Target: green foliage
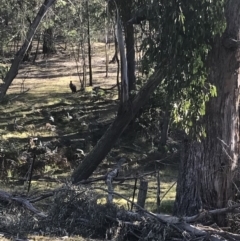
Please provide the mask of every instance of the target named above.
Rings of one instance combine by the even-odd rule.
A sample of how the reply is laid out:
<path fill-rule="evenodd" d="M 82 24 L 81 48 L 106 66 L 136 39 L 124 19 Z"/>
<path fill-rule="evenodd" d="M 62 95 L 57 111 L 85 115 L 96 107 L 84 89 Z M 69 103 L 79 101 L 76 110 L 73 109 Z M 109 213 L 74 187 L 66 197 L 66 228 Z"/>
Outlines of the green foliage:
<path fill-rule="evenodd" d="M 11 56 L 9 54 L 12 49 L 13 44 L 20 46 L 25 39 L 26 34 L 29 28 L 29 18 L 32 22 L 44 1 L 41 0 L 19 1 L 8 0 L 10 1 L 0 1 L 0 48 L 1 54 L 4 58 L 4 53 L 8 53 L 8 56 L 13 57 L 17 50 L 14 48 L 15 52 L 11 52 Z M 65 37 L 66 42 L 70 42 L 72 44 L 79 44 L 80 41 L 86 41 L 87 35 L 87 31 L 86 0 L 73 0 L 69 1 L 65 0 L 60 0 L 55 2 L 54 6 L 47 13 L 37 31 L 37 35 L 41 34 L 45 29 L 52 28 L 54 29 L 54 36 L 60 36 Z M 99 34 L 99 30 L 104 30 L 104 10 L 105 12 L 104 5 L 101 0 L 89 0 L 90 30 L 91 38 L 95 37 L 95 33 Z"/>
<path fill-rule="evenodd" d="M 54 23 L 55 23 L 57 35 L 61 35 L 65 36 L 66 40 L 71 43 L 79 43 L 79 41 L 86 41 L 87 35 L 87 20 L 86 1 L 81 1 L 75 0 L 71 1 L 65 1 L 61 0 L 56 6 L 56 12 L 58 13 L 55 17 Z M 105 12 L 104 5 L 99 0 L 93 0 L 88 2 L 89 13 L 90 25 L 90 31 L 91 39 L 95 38 L 99 30 L 104 30 L 104 10 Z"/>
<path fill-rule="evenodd" d="M 225 27 L 223 0 L 216 1 L 200 0 L 194 0 L 190 2 L 185 0 L 175 1 L 160 1 L 153 1 L 152 5 L 147 4 L 147 7 L 141 5 L 140 10 L 145 8 L 152 13 L 152 19 L 143 26 L 146 37 L 141 45 L 145 53 L 143 63 L 144 72 L 148 73 L 150 68 L 155 68 L 165 60 L 169 60 L 165 70 L 165 77 L 162 86 L 167 97 L 167 102 L 171 101 L 173 108 L 173 115 L 174 123 L 178 123 L 187 133 L 191 132 L 200 135 L 204 135 L 204 129 L 200 124 L 197 128 L 197 124 L 201 119 L 205 112 L 205 103 L 211 97 L 216 96 L 216 88 L 206 83 L 208 73 L 207 58 L 216 34 L 222 33 Z M 159 98 L 163 98 L 160 94 Z"/>

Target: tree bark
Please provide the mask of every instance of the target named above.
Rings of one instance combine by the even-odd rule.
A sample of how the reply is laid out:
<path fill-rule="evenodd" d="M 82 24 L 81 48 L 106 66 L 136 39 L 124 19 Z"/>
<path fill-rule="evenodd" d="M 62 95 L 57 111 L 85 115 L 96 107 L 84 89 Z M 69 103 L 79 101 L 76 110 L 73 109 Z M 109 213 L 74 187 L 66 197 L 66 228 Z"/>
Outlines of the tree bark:
<path fill-rule="evenodd" d="M 131 91 L 136 89 L 136 85 L 135 66 L 135 55 L 134 36 L 134 29 L 132 24 L 127 24 L 125 28 L 126 33 L 125 31 L 126 52 L 127 62 L 128 78 L 129 84 L 128 89 L 129 87 L 129 93 L 131 93 Z"/>
<path fill-rule="evenodd" d="M 163 123 L 161 130 L 160 143 L 161 146 L 165 146 L 167 143 L 168 137 L 169 127 L 171 112 L 170 107 L 168 107 L 165 112 L 164 114 Z"/>
<path fill-rule="evenodd" d="M 136 89 L 136 85 L 135 66 L 135 52 L 134 39 L 135 41 L 134 34 L 134 29 L 133 24 L 129 24 L 129 22 L 128 22 L 132 17 L 132 10 L 134 7 L 134 1 L 132 0 L 121 0 L 120 2 L 122 18 L 124 24 L 125 34 L 126 51 L 127 67 L 127 74 L 129 83 L 128 88 L 129 94 L 131 91 Z"/>
<path fill-rule="evenodd" d="M 238 46 L 228 48 L 223 43 L 229 38 L 240 41 L 240 0 L 228 0 L 226 6 L 225 13 L 226 15 L 227 27 L 222 37 L 216 37 L 212 50 L 209 57 L 209 63 L 210 68 L 208 81 L 216 86 L 217 90 L 217 97 L 211 98 L 206 105 L 205 125 L 207 137 L 200 143 L 193 143 L 189 144 L 189 149 L 182 161 L 182 167 L 179 175 L 176 200 L 175 205 L 175 212 L 177 215 L 196 214 L 200 208 L 221 208 L 227 205 L 228 200 L 233 199 L 232 190 L 232 183 L 233 175 L 238 166 L 239 138 L 239 115 L 238 108 L 239 102 L 240 68 L 239 64 L 240 58 L 240 50 Z M 225 225 L 226 220 L 224 215 L 219 215 L 215 217 L 219 225 Z"/>
<path fill-rule="evenodd" d="M 21 48 L 17 53 L 11 66 L 4 80 L 4 84 L 1 88 L 0 96 L 0 100 L 1 102 L 6 93 L 14 78 L 17 76 L 18 72 L 19 66 L 28 48 L 31 43 L 38 26 L 48 10 L 56 0 L 45 0 L 40 9 L 38 13 L 30 27 L 26 36 L 24 43 Z"/>
<path fill-rule="evenodd" d="M 88 42 L 88 52 L 89 68 L 89 85 L 92 86 L 93 84 L 92 71 L 92 67 L 91 52 L 91 46 L 90 31 L 90 22 L 89 7 L 88 0 L 86 1 L 87 15 L 87 26 Z"/>
<path fill-rule="evenodd" d="M 164 68 L 163 66 L 157 70 L 151 77 L 147 83 L 140 91 L 136 96 L 132 102 L 127 103 L 126 108 L 122 111 L 118 113 L 122 114 L 119 114 L 111 125 L 106 132 L 98 142 L 91 152 L 87 155 L 81 164 L 75 170 L 72 175 L 72 182 L 75 183 L 88 178 L 94 171 L 104 158 L 111 149 L 124 130 L 128 125 L 132 119 L 143 105 L 147 102 L 148 98 L 158 85 L 161 83 L 163 75 Z"/>
<path fill-rule="evenodd" d="M 106 77 L 105 75 L 106 79 L 108 77 L 109 65 L 109 55 L 108 50 L 110 45 L 109 44 L 109 17 L 108 2 L 106 2 L 105 5 L 106 12 L 105 23 L 105 49 L 106 65 Z"/>
<path fill-rule="evenodd" d="M 46 55 L 51 54 L 56 52 L 54 40 L 53 28 L 51 27 L 47 29 L 45 29 L 43 37 L 43 54 Z"/>
<path fill-rule="evenodd" d="M 140 184 L 139 189 L 137 203 L 138 205 L 143 208 L 145 207 L 145 203 L 147 195 L 148 187 L 148 181 L 144 180 L 143 178 L 141 181 L 140 179 Z"/>
<path fill-rule="evenodd" d="M 179 216 L 186 216 L 198 213 L 201 208 L 202 208 L 202 204 L 200 192 L 200 184 L 201 182 L 199 169 L 201 165 L 200 164 L 202 157 L 202 153 L 203 149 L 201 143 L 197 142 L 189 142 L 188 140 L 184 140 L 181 156 L 181 162 L 179 170 L 178 183 L 177 181 L 176 199 L 174 207 L 174 213 Z"/>
<path fill-rule="evenodd" d="M 121 70 L 121 92 L 120 105 L 126 104 L 129 99 L 129 84 L 128 75 L 127 64 L 127 60 L 125 52 L 124 42 L 123 38 L 122 27 L 119 14 L 117 10 L 117 19 L 116 28 L 117 34 L 116 34 L 118 42 L 119 52 L 120 52 Z"/>

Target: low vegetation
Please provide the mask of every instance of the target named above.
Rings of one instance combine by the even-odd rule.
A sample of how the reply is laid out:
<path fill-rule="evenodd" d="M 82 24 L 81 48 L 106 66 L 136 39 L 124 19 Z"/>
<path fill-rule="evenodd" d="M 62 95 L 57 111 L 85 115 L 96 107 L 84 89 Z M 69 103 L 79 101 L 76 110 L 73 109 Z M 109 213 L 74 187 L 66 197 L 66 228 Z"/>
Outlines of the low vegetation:
<path fill-rule="evenodd" d="M 36 221 L 31 212 L 27 211 L 22 208 L 11 208 L 4 211 L 7 217 L 12 216 L 12 221 L 5 220 L 2 215 L 3 221 L 2 227 L 6 232 L 7 236 L 16 235 L 30 236 L 34 234 L 61 236 L 67 235 L 74 236 L 78 235 L 89 237 L 103 238 L 112 220 L 98 221 L 102 224 L 98 227 L 90 220 L 92 227 L 96 226 L 95 232 L 90 228 L 75 230 L 78 223 L 73 222 L 73 226 L 65 223 L 65 218 L 70 220 L 72 211 L 68 209 L 77 206 L 82 210 L 85 205 L 92 206 L 93 210 L 85 210 L 100 216 L 101 212 L 113 215 L 112 210 L 122 207 L 129 210 L 132 204 L 118 196 L 114 196 L 114 202 L 117 206 L 109 209 L 106 199 L 108 194 L 93 188 L 102 187 L 106 185 L 103 181 L 93 182 L 89 190 L 89 185 L 78 188 L 87 190 L 82 204 L 72 202 L 71 186 L 68 182 L 72 171 L 76 167 L 99 140 L 115 117 L 118 105 L 116 88 L 110 91 L 96 90 L 90 87 L 72 94 L 68 83 L 73 80 L 79 91 L 79 82 L 76 72 L 74 60 L 54 56 L 47 59 L 37 59 L 35 66 L 26 64 L 10 88 L 8 95 L 5 99 L 4 104 L 0 106 L 2 114 L 0 118 L 1 146 L 1 189 L 16 195 L 27 195 L 29 200 L 38 195 L 42 195 L 47 192 L 55 192 L 54 196 L 33 204 L 40 210 L 47 213 L 51 218 L 55 217 L 56 221 L 43 219 Z M 160 170 L 161 201 L 160 212 L 171 213 L 175 197 L 176 181 L 179 157 L 178 150 L 178 141 L 170 139 L 167 149 L 159 151 L 158 146 L 152 139 L 148 133 L 148 128 L 143 128 L 141 121 L 131 125 L 132 131 L 126 131 L 118 142 L 95 172 L 92 178 L 104 176 L 113 168 L 121 156 L 127 157 L 127 162 L 122 168 L 118 178 L 134 177 L 137 172 L 139 176 L 144 174 L 149 186 L 145 207 L 150 211 L 157 211 L 157 184 L 156 173 Z M 94 55 L 93 63 L 98 63 L 98 68 L 94 68 L 94 85 L 108 88 L 115 85 L 115 74 L 110 74 L 108 78 L 104 78 L 104 72 L 98 70 L 101 60 L 100 56 L 102 46 L 98 45 L 98 55 Z M 29 173 L 32 161 L 32 157 L 27 154 L 34 138 L 47 148 L 47 152 L 37 155 L 34 165 L 30 193 L 27 194 Z M 134 178 L 115 184 L 114 191 L 128 199 L 133 200 Z M 63 209 L 65 204 L 67 209 L 62 217 L 57 208 Z M 60 196 L 64 203 L 56 203 Z M 95 221 L 95 217 L 88 214 L 91 219 Z M 15 215 L 20 215 L 18 219 L 14 219 Z M 110 66 L 114 72 L 115 65 Z M 138 191 L 134 198 L 136 202 Z M 63 59 L 59 66 L 59 59 Z M 45 67 L 44 62 L 49 62 Z M 31 72 L 31 76 L 25 75 Z M 64 196 L 68 199 L 67 204 Z"/>

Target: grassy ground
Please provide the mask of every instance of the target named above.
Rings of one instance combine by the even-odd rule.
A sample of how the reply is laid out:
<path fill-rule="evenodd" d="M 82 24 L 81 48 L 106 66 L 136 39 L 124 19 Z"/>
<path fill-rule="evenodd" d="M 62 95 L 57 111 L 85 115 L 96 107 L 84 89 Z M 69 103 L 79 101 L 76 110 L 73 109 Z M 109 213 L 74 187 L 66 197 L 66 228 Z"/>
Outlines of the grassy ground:
<path fill-rule="evenodd" d="M 50 190 L 60 186 L 70 177 L 72 170 L 82 159 L 76 159 L 74 155 L 77 149 L 82 149 L 86 155 L 94 146 L 110 124 L 115 118 L 118 104 L 116 100 L 117 89 L 111 92 L 94 94 L 89 87 L 87 92 L 79 92 L 72 94 L 69 88 L 69 81 L 73 81 L 79 89 L 79 80 L 76 65 L 74 58 L 70 58 L 68 53 L 60 53 L 45 59 L 40 55 L 34 65 L 24 63 L 9 90 L 4 104 L 0 106 L 0 140 L 1 149 L 6 150 L 8 156 L 0 159 L 5 161 L 5 171 L 9 162 L 7 175 L 2 168 L 1 190 L 26 192 L 26 182 L 20 181 L 26 175 L 28 168 L 20 158 L 26 145 L 31 137 L 37 137 L 43 142 L 57 142 L 60 146 L 51 163 L 45 162 L 40 171 L 36 169 L 32 186 L 32 192 Z M 119 176 L 133 176 L 137 172 L 141 174 L 155 170 L 160 170 L 161 201 L 161 212 L 170 213 L 175 197 L 178 158 L 177 154 L 168 158 L 160 153 L 155 153 L 150 143 L 146 143 L 141 133 L 137 133 L 132 139 L 125 133 L 95 172 L 93 176 L 105 175 L 115 165 L 117 156 L 125 156 L 129 159 Z M 99 86 L 107 88 L 116 84 L 116 65 L 109 65 L 109 77 L 105 78 L 104 44 L 95 44 L 93 56 L 93 78 L 94 86 Z M 148 191 L 146 203 L 146 209 L 156 212 L 157 188 L 156 174 L 145 177 L 148 181 Z M 134 181 L 127 181 L 115 187 L 115 191 L 132 200 Z M 18 167 L 25 167 L 13 179 L 14 174 L 12 164 L 11 160 L 18 162 Z M 128 208 L 127 202 L 115 196 L 115 202 Z M 99 192 L 99 202 L 104 203 L 106 199 L 106 193 Z M 21 129 L 15 131 L 14 124 L 15 117 Z M 103 187 L 104 183 L 94 183 L 95 187 L 99 186 Z M 74 117 L 72 121 L 68 119 L 67 113 Z M 49 116 L 54 116 L 54 123 L 50 122 Z M 21 93 L 29 88 L 29 92 Z M 49 128 L 52 124 L 55 128 Z"/>

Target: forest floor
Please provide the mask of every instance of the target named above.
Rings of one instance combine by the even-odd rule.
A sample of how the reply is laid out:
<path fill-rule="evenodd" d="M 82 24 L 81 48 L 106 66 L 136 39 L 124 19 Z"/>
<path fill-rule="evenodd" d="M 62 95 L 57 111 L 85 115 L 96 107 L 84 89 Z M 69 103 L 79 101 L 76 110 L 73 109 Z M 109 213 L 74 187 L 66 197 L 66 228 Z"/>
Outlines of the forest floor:
<path fill-rule="evenodd" d="M 72 94 L 69 88 L 70 80 L 79 88 L 79 77 L 74 56 L 65 51 L 61 51 L 54 55 L 44 59 L 41 53 L 35 63 L 23 63 L 16 78 L 9 89 L 5 101 L 0 107 L 0 144 L 1 152 L 0 158 L 2 167 L 0 171 L 1 179 L 1 189 L 10 193 L 24 194 L 29 196 L 59 188 L 68 183 L 72 170 L 84 159 L 83 155 L 78 155 L 77 151 L 82 150 L 85 155 L 90 152 L 115 118 L 118 106 L 117 95 L 117 87 L 110 91 L 103 91 L 95 92 L 89 87 L 85 90 Z M 138 174 L 151 173 L 144 178 L 148 181 L 148 190 L 145 208 L 150 211 L 157 211 L 157 183 L 156 172 L 160 172 L 161 201 L 160 212 L 171 213 L 175 196 L 178 162 L 178 152 L 173 152 L 169 154 L 159 152 L 147 138 L 143 130 L 137 128 L 132 131 L 131 127 L 126 130 L 111 151 L 95 171 L 92 177 L 98 177 L 104 175 L 113 168 L 119 158 L 123 156 L 127 158 L 127 162 L 120 173 L 120 177 L 129 177 Z M 108 89 L 116 84 L 116 64 L 109 65 L 109 73 L 106 79 L 104 44 L 94 44 L 92 60 L 93 74 L 93 85 Z M 24 156 L 31 137 L 37 137 L 43 144 L 48 146 L 52 156 L 43 160 L 39 157 L 34 165 L 33 178 L 30 192 L 28 195 L 26 177 L 29 170 L 29 163 Z M 114 191 L 131 200 L 133 195 L 134 180 L 115 185 Z M 126 201 L 119 197 L 114 197 L 114 202 L 118 205 L 130 208 Z M 106 203 L 106 193 L 98 192 L 98 203 Z M 107 185 L 102 181 L 91 185 L 94 187 Z M 74 119 L 68 119 L 68 112 Z M 50 121 L 50 116 L 54 117 L 54 122 Z M 54 147 L 59 147 L 54 154 Z M 18 129 L 14 124 L 15 117 Z M 113 56 L 113 48 L 109 56 Z M 48 240 L 39 238 L 33 240 Z M 51 200 L 47 200 L 50 206 Z M 75 240 L 85 240 L 80 238 Z"/>

